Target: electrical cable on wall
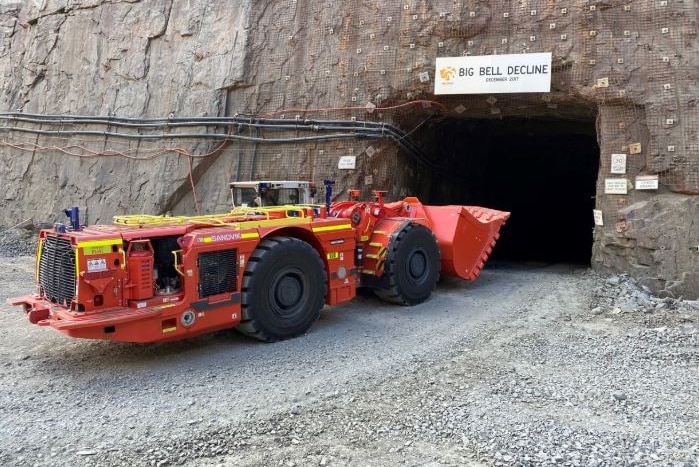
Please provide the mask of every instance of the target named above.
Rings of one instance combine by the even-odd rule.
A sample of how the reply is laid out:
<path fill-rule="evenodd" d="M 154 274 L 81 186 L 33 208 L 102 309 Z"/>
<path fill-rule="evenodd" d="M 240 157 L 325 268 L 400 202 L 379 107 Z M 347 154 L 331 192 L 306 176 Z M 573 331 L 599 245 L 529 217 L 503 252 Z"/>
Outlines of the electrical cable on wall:
<path fill-rule="evenodd" d="M 150 160 L 168 154 L 175 154 L 187 158 L 188 172 L 196 212 L 200 213 L 200 205 L 196 191 L 193 170 L 193 160 L 207 158 L 218 154 L 232 141 L 274 145 L 316 142 L 351 139 L 363 139 L 388 140 L 394 143 L 414 161 L 434 171 L 443 172 L 441 167 L 407 137 L 433 117 L 429 115 L 408 133 L 384 122 L 380 122 L 334 119 L 301 119 L 269 118 L 274 116 L 295 112 L 310 113 L 367 109 L 363 107 L 346 108 L 287 109 L 261 116 L 239 114 L 232 117 L 165 118 L 143 119 L 73 115 L 51 115 L 14 112 L 0 114 L 0 132 L 29 134 L 48 137 L 72 139 L 79 137 L 117 138 L 140 141 L 181 140 L 218 140 L 216 147 L 205 153 L 194 153 L 182 147 L 174 146 L 163 146 L 151 149 L 139 148 L 124 150 L 96 150 L 80 145 L 42 145 L 35 142 L 0 139 L 0 145 L 22 151 L 58 152 L 67 156 L 86 158 L 123 157 L 132 160 Z M 424 107 L 435 106 L 441 112 L 446 111 L 441 104 L 426 100 L 412 102 L 390 107 L 375 108 L 371 110 L 388 111 L 418 104 Z M 295 132 L 296 136 L 268 136 L 272 134 Z M 111 130 L 88 129 L 97 126 Z M 247 135 L 242 134 L 242 130 L 248 130 Z M 213 132 L 200 129 L 214 129 Z M 76 125 L 81 128 L 70 128 Z"/>

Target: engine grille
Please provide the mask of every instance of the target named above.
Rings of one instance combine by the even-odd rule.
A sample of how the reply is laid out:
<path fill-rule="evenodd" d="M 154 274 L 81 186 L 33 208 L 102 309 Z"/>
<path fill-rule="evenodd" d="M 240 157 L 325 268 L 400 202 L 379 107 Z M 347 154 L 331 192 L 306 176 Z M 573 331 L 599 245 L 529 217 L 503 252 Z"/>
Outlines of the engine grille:
<path fill-rule="evenodd" d="M 201 253 L 198 257 L 199 275 L 199 294 L 200 298 L 205 298 L 214 295 L 236 291 L 237 287 L 237 249 L 229 249 L 217 251 Z"/>
<path fill-rule="evenodd" d="M 74 300 L 76 292 L 75 253 L 68 238 L 53 236 L 45 236 L 39 266 L 39 282 L 43 297 L 49 301 L 67 306 Z"/>

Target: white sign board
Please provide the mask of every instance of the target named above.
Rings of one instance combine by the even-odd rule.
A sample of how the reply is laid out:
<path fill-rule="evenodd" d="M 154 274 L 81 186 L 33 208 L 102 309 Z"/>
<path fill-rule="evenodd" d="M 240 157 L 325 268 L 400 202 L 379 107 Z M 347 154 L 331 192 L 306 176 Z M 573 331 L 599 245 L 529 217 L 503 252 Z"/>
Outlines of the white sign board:
<path fill-rule="evenodd" d="M 656 175 L 652 175 L 648 176 L 636 176 L 636 190 L 657 190 L 659 187 L 659 177 Z"/>
<path fill-rule="evenodd" d="M 549 93 L 551 86 L 552 53 L 528 53 L 523 54 L 447 57 L 438 57 L 436 61 L 435 84 L 434 95 L 461 94 L 527 93 Z"/>
<path fill-rule="evenodd" d="M 345 169 L 354 170 L 356 167 L 356 156 L 342 156 L 339 160 L 338 165 L 338 169 Z"/>
<path fill-rule="evenodd" d="M 601 210 L 593 210 L 593 214 L 594 222 L 596 226 L 602 226 L 604 225 L 603 220 L 603 214 Z"/>
<path fill-rule="evenodd" d="M 626 168 L 627 154 L 611 154 L 611 174 L 626 174 Z"/>
<path fill-rule="evenodd" d="M 627 179 L 623 178 L 606 178 L 605 181 L 605 194 L 627 194 L 628 188 Z"/>

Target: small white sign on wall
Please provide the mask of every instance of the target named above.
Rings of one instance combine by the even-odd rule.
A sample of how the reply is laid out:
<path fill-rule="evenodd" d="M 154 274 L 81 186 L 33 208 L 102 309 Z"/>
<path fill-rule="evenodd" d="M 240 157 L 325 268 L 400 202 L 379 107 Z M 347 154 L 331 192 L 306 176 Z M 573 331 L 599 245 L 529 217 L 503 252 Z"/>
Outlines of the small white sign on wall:
<path fill-rule="evenodd" d="M 626 174 L 627 155 L 625 154 L 611 154 L 611 174 Z"/>
<path fill-rule="evenodd" d="M 338 169 L 354 170 L 356 167 L 356 156 L 342 156 L 339 160 L 338 165 Z"/>
<path fill-rule="evenodd" d="M 659 187 L 659 177 L 656 175 L 650 175 L 646 176 L 636 176 L 636 190 L 657 190 Z"/>
<path fill-rule="evenodd" d="M 601 210 L 593 210 L 593 214 L 594 222 L 596 226 L 602 226 L 604 225 L 603 220 L 603 215 Z"/>
<path fill-rule="evenodd" d="M 605 194 L 628 194 L 628 183 L 626 178 L 606 178 L 605 181 Z"/>

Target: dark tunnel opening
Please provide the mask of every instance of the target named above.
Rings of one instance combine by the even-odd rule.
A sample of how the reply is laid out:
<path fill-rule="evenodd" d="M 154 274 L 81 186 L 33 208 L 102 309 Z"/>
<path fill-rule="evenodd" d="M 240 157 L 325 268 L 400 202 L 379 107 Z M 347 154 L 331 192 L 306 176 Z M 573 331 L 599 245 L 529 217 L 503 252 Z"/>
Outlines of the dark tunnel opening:
<path fill-rule="evenodd" d="M 420 191 L 430 204 L 453 204 L 478 205 L 512 212 L 511 217 L 501 231 L 501 237 L 491 256 L 493 260 L 524 262 L 541 262 L 590 264 L 593 239 L 593 214 L 596 185 L 599 167 L 599 150 L 594 119 L 568 120 L 545 118 L 506 118 L 502 119 L 450 119 L 433 123 L 425 135 L 433 144 L 432 151 L 449 170 L 451 180 L 443 180 L 433 174 L 421 174 Z"/>

